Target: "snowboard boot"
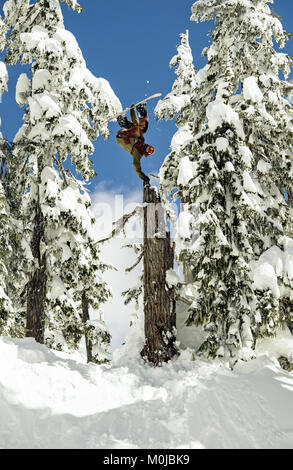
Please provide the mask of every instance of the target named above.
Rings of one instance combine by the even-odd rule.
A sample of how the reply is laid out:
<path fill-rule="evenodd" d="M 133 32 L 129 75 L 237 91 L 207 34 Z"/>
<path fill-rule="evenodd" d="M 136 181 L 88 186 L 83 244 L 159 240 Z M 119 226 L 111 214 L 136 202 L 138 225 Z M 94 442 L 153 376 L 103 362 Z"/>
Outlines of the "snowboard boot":
<path fill-rule="evenodd" d="M 117 119 L 118 125 L 122 128 L 126 128 L 126 129 L 132 126 L 131 125 L 131 124 L 129 120 L 124 116 L 120 115 L 120 117 L 119 115 Z"/>

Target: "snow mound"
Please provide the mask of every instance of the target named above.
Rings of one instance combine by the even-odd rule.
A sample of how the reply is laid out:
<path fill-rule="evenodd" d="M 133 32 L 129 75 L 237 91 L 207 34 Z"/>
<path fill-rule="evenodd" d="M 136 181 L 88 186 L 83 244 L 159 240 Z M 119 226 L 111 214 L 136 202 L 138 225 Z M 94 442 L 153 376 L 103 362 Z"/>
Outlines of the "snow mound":
<path fill-rule="evenodd" d="M 277 346 L 278 338 L 263 345 L 261 355 L 255 360 L 246 363 L 240 362 L 233 372 L 219 361 L 209 362 L 192 358 L 190 349 L 183 350 L 180 357 L 159 368 L 154 368 L 144 364 L 142 359 L 136 359 L 127 349 L 128 360 L 122 361 L 126 351 L 122 348 L 112 366 L 98 366 L 84 363 L 79 354 L 71 355 L 52 351 L 30 339 L 14 339 L 2 337 L 0 341 L 0 442 L 3 449 L 27 448 L 36 449 L 76 448 L 81 449 L 138 448 L 157 449 L 180 448 L 293 448 L 293 374 L 282 370 L 276 360 L 267 355 L 275 341 L 275 352 L 283 346 Z"/>

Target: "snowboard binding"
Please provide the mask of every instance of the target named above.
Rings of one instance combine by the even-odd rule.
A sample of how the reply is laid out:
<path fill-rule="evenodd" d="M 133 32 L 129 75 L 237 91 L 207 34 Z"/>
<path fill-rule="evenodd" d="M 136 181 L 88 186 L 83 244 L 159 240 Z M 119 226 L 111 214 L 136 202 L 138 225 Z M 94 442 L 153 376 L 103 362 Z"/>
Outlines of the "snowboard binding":
<path fill-rule="evenodd" d="M 131 127 L 131 124 L 129 120 L 124 116 L 121 115 L 117 117 L 117 119 L 118 125 L 122 128 L 126 128 L 127 130 L 127 128 Z"/>

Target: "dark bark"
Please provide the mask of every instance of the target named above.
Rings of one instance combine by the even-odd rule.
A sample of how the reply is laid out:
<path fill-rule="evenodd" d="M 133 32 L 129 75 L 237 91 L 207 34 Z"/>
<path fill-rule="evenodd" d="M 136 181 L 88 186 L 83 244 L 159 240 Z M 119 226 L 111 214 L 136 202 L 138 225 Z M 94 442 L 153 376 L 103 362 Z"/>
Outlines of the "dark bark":
<path fill-rule="evenodd" d="M 83 293 L 82 298 L 82 304 L 83 320 L 84 325 L 90 318 L 89 314 L 88 301 L 85 293 Z M 86 331 L 85 334 L 85 339 L 87 355 L 87 362 L 92 362 L 93 358 L 92 353 L 92 341 L 90 340 L 88 335 Z"/>
<path fill-rule="evenodd" d="M 26 330 L 27 328 L 26 336 L 35 338 L 36 341 L 43 344 L 44 343 L 45 323 L 45 308 L 47 284 L 46 265 L 46 258 L 45 254 L 41 254 L 41 241 L 44 240 L 44 228 L 43 217 L 39 203 L 36 209 L 36 213 L 34 223 L 34 229 L 31 247 L 32 253 L 37 263 L 37 267 L 30 277 L 27 288 L 27 319 Z"/>
<path fill-rule="evenodd" d="M 144 259 L 144 303 L 145 325 L 145 344 L 143 349 L 140 354 L 156 366 L 171 359 L 177 352 L 175 345 L 175 326 L 176 322 L 175 301 L 170 290 L 166 287 L 166 270 L 173 268 L 174 258 L 174 250 L 170 235 L 165 223 L 163 207 L 162 208 L 160 197 L 155 188 L 145 185 L 144 188 Z"/>
<path fill-rule="evenodd" d="M 285 191 L 287 194 L 288 199 L 288 203 L 291 208 L 293 207 L 293 195 L 291 190 L 290 189 Z"/>

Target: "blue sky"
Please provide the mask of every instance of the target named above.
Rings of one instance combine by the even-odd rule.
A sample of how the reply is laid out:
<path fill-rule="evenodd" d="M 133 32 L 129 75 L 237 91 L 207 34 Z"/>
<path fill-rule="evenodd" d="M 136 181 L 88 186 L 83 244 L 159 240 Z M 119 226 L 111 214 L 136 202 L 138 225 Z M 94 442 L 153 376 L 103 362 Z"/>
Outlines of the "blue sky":
<path fill-rule="evenodd" d="M 200 51 L 209 43 L 208 33 L 213 27 L 212 22 L 199 24 L 190 21 L 190 13 L 193 0 L 148 0 L 143 2 L 136 0 L 109 0 L 105 1 L 95 0 L 79 0 L 85 11 L 80 14 L 73 12 L 63 5 L 65 26 L 75 35 L 85 58 L 89 69 L 97 76 L 107 79 L 124 107 L 136 102 L 153 93 L 160 92 L 164 95 L 170 91 L 175 78 L 174 71 L 169 68 L 169 61 L 175 55 L 180 33 L 189 30 L 190 42 L 196 68 L 200 68 L 203 64 Z M 99 176 L 91 185 L 92 192 L 103 182 L 103 187 L 113 191 L 117 188 L 121 192 L 135 191 L 141 187 L 141 182 L 133 171 L 131 157 L 115 144 L 115 135 L 118 129 L 117 123 L 110 123 L 111 137 L 105 142 L 100 136 L 95 143 L 96 150 L 93 157 L 95 169 Z M 170 141 L 176 129 L 174 122 L 156 121 L 152 113 L 156 104 L 155 100 L 149 102 L 150 126 L 145 140 L 156 148 L 155 156 L 142 160 L 143 171 L 157 173 L 168 151 Z M 0 113 L 2 120 L 2 134 L 11 141 L 21 124 L 22 113 L 15 101 L 15 87 L 17 76 L 23 71 L 23 67 L 9 67 L 9 92 L 4 94 L 0 108 Z M 289 32 L 293 32 L 292 0 L 276 0 L 272 9 L 282 17 L 283 27 Z M 293 40 L 286 46 L 286 51 L 293 57 Z"/>

